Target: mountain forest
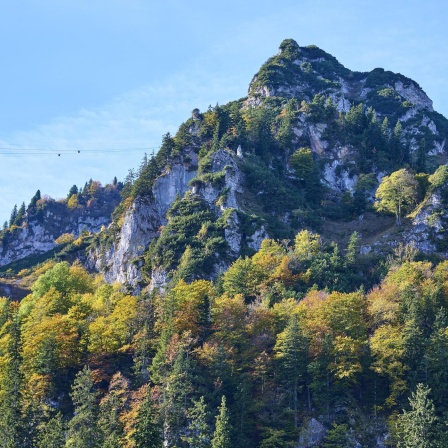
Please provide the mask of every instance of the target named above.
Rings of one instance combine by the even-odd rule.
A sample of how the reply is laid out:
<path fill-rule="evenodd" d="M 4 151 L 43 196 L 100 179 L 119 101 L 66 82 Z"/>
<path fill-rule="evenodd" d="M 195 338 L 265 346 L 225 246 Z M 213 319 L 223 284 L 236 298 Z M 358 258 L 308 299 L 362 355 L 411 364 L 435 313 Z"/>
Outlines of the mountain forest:
<path fill-rule="evenodd" d="M 140 167 L 130 169 L 127 178 L 104 185 L 91 179 L 83 187 L 72 186 L 64 198 L 56 200 L 37 191 L 30 203 L 15 207 L 0 231 L 0 447 L 160 448 L 448 447 L 448 173 L 447 156 L 448 120 L 433 109 L 432 102 L 415 80 L 378 68 L 368 72 L 350 71 L 318 46 L 299 46 L 293 39 L 282 41 L 278 54 L 268 59 L 253 78 L 246 97 L 202 111 L 195 109 L 174 135 L 164 134 L 158 154 L 143 157 Z"/>

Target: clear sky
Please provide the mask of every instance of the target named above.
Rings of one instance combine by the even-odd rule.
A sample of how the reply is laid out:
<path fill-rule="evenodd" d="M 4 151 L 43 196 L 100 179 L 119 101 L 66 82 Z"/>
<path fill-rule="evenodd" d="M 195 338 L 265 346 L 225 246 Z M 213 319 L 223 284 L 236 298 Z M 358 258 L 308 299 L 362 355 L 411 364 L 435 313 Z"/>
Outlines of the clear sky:
<path fill-rule="evenodd" d="M 293 38 L 301 45 L 315 44 L 333 55 L 349 69 L 366 72 L 378 66 L 401 73 L 417 81 L 434 102 L 435 109 L 448 117 L 448 86 L 446 82 L 448 37 L 448 3 L 440 0 L 338 0 L 237 0 L 218 1 L 152 0 L 28 0 L 14 1 L 0 0 L 0 148 L 22 148 L 19 156 L 0 149 L 0 221 L 8 220 L 13 204 L 28 203 L 37 189 L 55 198 L 65 197 L 72 184 L 82 186 L 90 177 L 107 184 L 115 175 L 123 180 L 129 168 L 137 167 L 144 154 L 146 148 L 159 146 L 162 135 L 168 131 L 174 133 L 195 107 L 202 109 L 245 96 L 251 78 L 266 59 L 276 53 L 280 42 L 286 38 Z M 44 154 L 44 149 L 61 150 L 61 157 L 52 153 Z M 109 148 L 120 149 L 107 154 L 104 150 Z M 62 151 L 80 149 L 81 154 Z M 23 149 L 43 148 L 34 153 Z"/>

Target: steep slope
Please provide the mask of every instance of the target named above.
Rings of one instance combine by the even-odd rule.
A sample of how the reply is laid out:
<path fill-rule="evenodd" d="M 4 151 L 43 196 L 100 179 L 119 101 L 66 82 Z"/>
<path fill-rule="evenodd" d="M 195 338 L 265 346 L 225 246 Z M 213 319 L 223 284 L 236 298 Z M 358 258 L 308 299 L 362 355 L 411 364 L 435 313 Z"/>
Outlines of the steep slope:
<path fill-rule="evenodd" d="M 323 229 L 361 217 L 372 208 L 375 190 L 383 176 L 403 167 L 419 172 L 431 173 L 447 160 L 445 146 L 448 130 L 448 120 L 433 110 L 432 102 L 414 80 L 379 68 L 367 73 L 354 72 L 346 68 L 333 57 L 315 46 L 301 47 L 292 39 L 281 42 L 279 53 L 263 65 L 250 83 L 248 97 L 201 112 L 196 109 L 173 137 L 167 134 L 156 157 L 143 163 L 136 178 L 128 177 L 121 194 L 123 199 L 108 230 L 97 235 L 89 254 L 88 267 L 104 273 L 108 282 L 119 281 L 133 288 L 161 286 L 175 278 L 214 278 L 238 257 L 252 254 L 266 236 L 285 240 L 292 239 L 301 228 Z M 7 243 L 13 249 L 3 249 L 4 264 L 51 247 L 57 231 L 47 237 L 39 239 L 25 251 L 22 243 Z M 399 236 L 404 242 L 419 241 L 419 247 L 438 249 L 429 239 L 431 232 L 421 232 L 418 238 Z M 362 238 L 372 246 L 372 239 L 381 236 L 381 229 L 375 229 L 375 233 L 363 232 Z M 29 238 L 26 228 L 15 239 Z M 414 234 L 411 222 L 406 222 L 408 234 Z M 64 231 L 72 232 L 74 227 L 64 223 Z M 104 221 L 91 225 L 93 231 Z M 416 229 L 420 222 L 417 216 L 414 221 Z M 392 247 L 394 242 L 386 243 L 385 249 Z"/>
<path fill-rule="evenodd" d="M 97 182 L 90 181 L 86 186 L 85 193 L 76 194 L 69 200 L 56 201 L 48 197 L 40 198 L 40 193 L 33 198 L 23 217 L 18 219 L 8 227 L 0 232 L 0 267 L 28 257 L 47 253 L 57 246 L 56 240 L 63 234 L 70 234 L 73 239 L 78 238 L 83 232 L 94 233 L 99 232 L 101 228 L 110 224 L 112 211 L 120 202 L 119 188 L 116 184 L 103 187 Z"/>

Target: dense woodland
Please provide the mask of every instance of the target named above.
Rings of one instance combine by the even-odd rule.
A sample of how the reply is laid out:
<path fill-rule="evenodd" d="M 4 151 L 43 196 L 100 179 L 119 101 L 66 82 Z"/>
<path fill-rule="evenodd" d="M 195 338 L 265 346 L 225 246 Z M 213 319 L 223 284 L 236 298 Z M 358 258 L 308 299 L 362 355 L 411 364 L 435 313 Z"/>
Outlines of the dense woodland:
<path fill-rule="evenodd" d="M 257 254 L 236 260 L 217 281 L 196 280 L 188 283 L 181 279 L 164 291 L 129 296 L 120 285 L 108 285 L 76 264 L 48 262 L 39 268 L 31 294 L 19 303 L 1 299 L 1 379 L 0 446 L 134 447 L 161 446 L 162 437 L 173 447 L 295 446 L 302 426 L 311 416 L 320 415 L 329 428 L 323 447 L 351 446 L 355 439 L 370 447 L 380 430 L 391 432 L 390 444 L 423 434 L 429 444 L 403 446 L 443 446 L 446 429 L 448 386 L 446 367 L 448 360 L 448 262 L 415 261 L 413 248 L 401 248 L 383 267 L 386 274 L 380 284 L 367 291 L 357 273 L 360 265 L 369 263 L 357 254 L 357 236 L 353 235 L 347 248 L 325 248 L 319 235 L 302 230 L 291 243 L 265 240 Z M 410 393 L 414 392 L 414 401 L 407 401 Z"/>
<path fill-rule="evenodd" d="M 435 137 L 422 122 L 421 110 L 403 124 L 398 118 L 414 106 L 386 85 L 396 78 L 407 83 L 407 78 L 377 69 L 368 74 L 369 93 L 365 103 L 354 100 L 348 112 L 339 112 L 326 89 L 334 87 L 339 75 L 357 79 L 368 75 L 351 72 L 317 47 L 302 49 L 310 61 L 294 66 L 298 45 L 285 40 L 281 53 L 264 64 L 252 86 L 306 83 L 303 94 L 294 98 L 265 97 L 260 107 L 248 107 L 244 99 L 193 113 L 173 137 L 166 133 L 156 157 L 144 158 L 139 169 L 103 188 L 92 181 L 79 190 L 74 186 L 58 204 L 70 213 L 106 203 L 106 195 L 121 195 L 122 202 L 114 211 L 112 224 L 97 234 L 61 235 L 57 259 L 5 268 L 7 274 L 32 283 L 30 294 L 19 302 L 0 298 L 0 447 L 105 447 L 274 448 L 304 446 L 310 420 L 316 418 L 327 428 L 321 447 L 376 447 L 380 439 L 389 447 L 448 447 L 448 262 L 436 254 L 421 254 L 411 245 L 395 244 L 361 255 L 361 235 L 355 232 L 341 245 L 320 234 L 323 221 L 348 222 L 366 212 L 394 214 L 397 228 L 406 225 L 407 214 L 416 212 L 437 192 L 441 209 L 448 204 L 448 169 L 441 157 L 430 152 Z M 120 284 L 106 284 L 101 274 L 88 272 L 79 261 L 71 263 L 60 259 L 82 259 L 90 249 L 109 250 L 118 236 L 127 210 L 137 198 L 152 201 L 154 181 L 175 163 L 191 164 L 191 151 L 198 157 L 197 174 L 190 187 L 211 185 L 220 192 L 214 205 L 191 191 L 171 203 L 166 223 L 136 262 L 141 268 L 142 281 L 137 291 Z M 226 209 L 226 171 L 213 171 L 212 156 L 222 148 L 234 155 L 240 145 L 245 153 L 237 163 L 245 181 L 238 215 L 243 244 L 238 257 L 230 253 L 224 232 L 233 209 Z M 338 169 L 357 179 L 352 191 L 336 194 L 321 180 L 326 155 L 312 153 L 310 133 L 297 131 L 323 122 L 322 136 L 329 148 L 342 147 L 351 149 Z M 0 242 L 6 241 L 54 202 L 37 194 L 28 207 L 15 208 L 0 234 Z M 245 244 L 262 224 L 271 238 L 264 240 L 257 252 Z M 167 284 L 162 288 L 148 289 L 152 273 L 160 268 L 167 272 Z M 448 131 L 448 121 L 432 110 L 428 113 L 442 136 Z M 441 251 L 446 250 L 446 241 L 429 236 Z M 443 209 L 435 212 L 433 220 L 444 218 Z"/>

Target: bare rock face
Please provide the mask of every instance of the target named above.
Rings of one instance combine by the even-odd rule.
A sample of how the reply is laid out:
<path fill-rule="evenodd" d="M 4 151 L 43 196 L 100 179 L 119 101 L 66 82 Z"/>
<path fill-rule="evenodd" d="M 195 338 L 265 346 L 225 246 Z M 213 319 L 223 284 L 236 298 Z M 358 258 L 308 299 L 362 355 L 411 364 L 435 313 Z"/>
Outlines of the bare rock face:
<path fill-rule="evenodd" d="M 445 239 L 444 233 L 448 217 L 448 213 L 443 203 L 440 192 L 436 191 L 432 193 L 418 212 L 412 222 L 412 227 L 410 231 L 406 233 L 405 238 L 406 242 L 413 245 L 419 250 L 427 254 L 437 252 L 436 241 Z"/>
<path fill-rule="evenodd" d="M 105 201 L 100 206 L 94 205 L 77 208 L 73 210 L 68 209 L 66 204 L 52 200 L 47 201 L 41 208 L 29 211 L 21 227 L 12 228 L 3 238 L 0 242 L 0 267 L 10 263 L 27 257 L 45 253 L 56 247 L 55 240 L 64 233 L 72 234 L 76 238 L 84 231 L 92 233 L 99 232 L 102 226 L 108 226 L 111 221 L 111 213 L 119 202 L 120 197 L 117 191 L 109 192 L 104 196 Z"/>
<path fill-rule="evenodd" d="M 315 447 L 320 445 L 326 434 L 326 430 L 324 426 L 313 417 L 303 428 L 299 439 L 298 448 L 310 448 Z"/>
<path fill-rule="evenodd" d="M 150 243 L 160 232 L 160 227 L 166 224 L 166 213 L 177 196 L 182 197 L 189 189 L 188 182 L 196 176 L 196 171 L 179 163 L 164 172 L 154 183 L 152 190 L 152 197 L 137 197 L 130 208 L 126 211 L 122 225 L 113 245 L 107 250 L 98 248 L 90 253 L 89 263 L 99 271 L 104 273 L 106 281 L 111 282 L 117 281 L 135 288 L 141 280 L 139 269 L 141 265 L 139 258 L 145 251 Z"/>

